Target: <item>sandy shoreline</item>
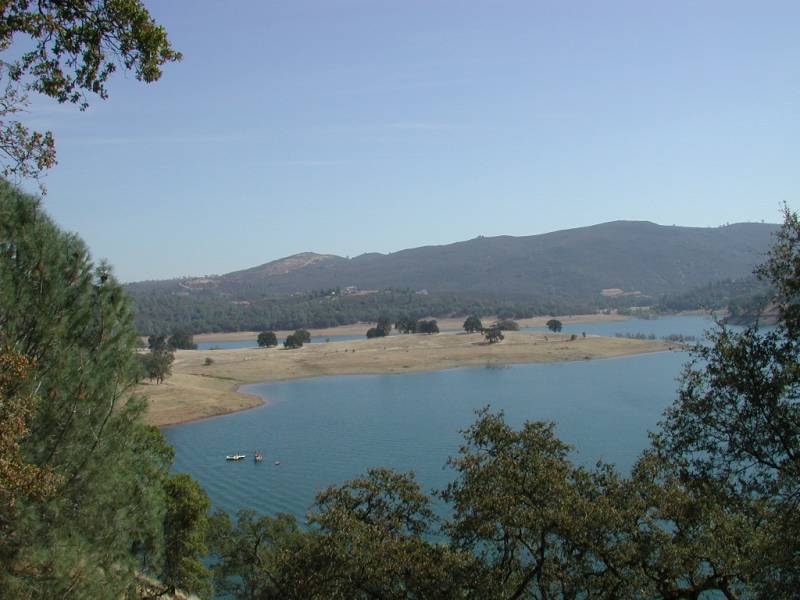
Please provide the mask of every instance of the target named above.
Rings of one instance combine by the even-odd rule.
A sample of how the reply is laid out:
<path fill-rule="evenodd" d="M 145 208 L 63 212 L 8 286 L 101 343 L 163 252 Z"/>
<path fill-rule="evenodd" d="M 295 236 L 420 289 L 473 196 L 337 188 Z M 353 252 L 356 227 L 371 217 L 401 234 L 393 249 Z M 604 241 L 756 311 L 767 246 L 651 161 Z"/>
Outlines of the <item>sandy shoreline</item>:
<path fill-rule="evenodd" d="M 238 392 L 239 385 L 333 375 L 400 373 L 443 370 L 460 367 L 509 364 L 555 362 L 609 358 L 669 350 L 676 345 L 657 340 L 638 340 L 593 336 L 571 340 L 568 335 L 508 332 L 503 343 L 488 345 L 480 334 L 467 334 L 462 332 L 433 335 L 401 335 L 369 340 L 356 340 L 307 345 L 297 350 L 248 348 L 207 351 L 177 351 L 172 376 L 162 385 L 142 385 L 139 390 L 151 399 L 145 421 L 154 425 L 165 426 L 203 419 L 259 406 L 265 402 L 260 396 Z M 213 359 L 212 365 L 204 365 L 207 356 Z"/>
<path fill-rule="evenodd" d="M 309 329 L 310 334 L 314 337 L 325 337 L 347 335 L 365 335 L 367 330 L 375 325 L 374 323 L 357 323 L 335 327 Z M 195 343 L 210 342 L 238 341 L 256 339 L 259 332 L 253 331 L 246 331 L 242 332 L 212 333 L 197 334 L 193 336 Z M 587 314 L 556 317 L 566 325 L 606 321 L 620 321 L 629 319 L 630 317 L 614 314 Z M 464 318 L 446 318 L 437 320 L 441 330 L 462 330 Z M 545 316 L 516 320 L 521 327 L 543 327 L 552 317 Z M 279 338 L 284 337 L 293 331 L 280 330 L 275 332 Z M 496 317 L 485 317 L 481 320 L 487 323 L 494 321 Z"/>

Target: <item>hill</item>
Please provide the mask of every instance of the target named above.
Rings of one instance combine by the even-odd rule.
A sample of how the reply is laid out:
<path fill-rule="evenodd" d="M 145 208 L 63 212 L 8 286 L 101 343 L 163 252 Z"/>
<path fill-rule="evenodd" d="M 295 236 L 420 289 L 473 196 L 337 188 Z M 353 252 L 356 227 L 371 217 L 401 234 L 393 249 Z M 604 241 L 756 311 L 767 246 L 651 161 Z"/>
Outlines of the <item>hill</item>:
<path fill-rule="evenodd" d="M 524 237 L 503 236 L 486 237 L 445 245 L 419 247 L 388 254 L 370 253 L 350 259 L 332 255 L 303 253 L 220 276 L 128 284 L 127 288 L 135 298 L 140 315 L 147 316 L 148 306 L 167 303 L 174 306 L 213 303 L 219 312 L 223 300 L 229 311 L 252 309 L 257 304 L 283 296 L 313 295 L 318 290 L 340 290 L 340 295 L 366 295 L 377 290 L 404 290 L 408 293 L 498 301 L 528 302 L 533 300 L 553 306 L 562 304 L 600 307 L 622 301 L 629 304 L 641 298 L 644 304 L 666 294 L 681 294 L 715 281 L 733 280 L 749 276 L 755 266 L 762 261 L 778 225 L 748 222 L 715 228 L 664 226 L 649 222 L 617 221 L 597 225 Z"/>
<path fill-rule="evenodd" d="M 777 226 L 771 224 L 745 223 L 716 228 L 695 228 L 657 225 L 649 222 L 617 221 L 598 225 L 524 237 L 483 237 L 447 245 L 421 247 L 388 254 L 371 253 L 348 259 L 339 256 L 303 253 L 218 277 L 129 284 L 129 289 L 148 287 L 182 288 L 186 290 L 213 289 L 244 298 L 251 294 L 288 294 L 323 289 L 354 286 L 361 289 L 408 288 L 419 290 L 512 296 L 564 295 L 578 297 L 598 296 L 604 290 L 617 289 L 651 295 L 684 291 L 713 281 L 747 276 L 761 259 Z"/>

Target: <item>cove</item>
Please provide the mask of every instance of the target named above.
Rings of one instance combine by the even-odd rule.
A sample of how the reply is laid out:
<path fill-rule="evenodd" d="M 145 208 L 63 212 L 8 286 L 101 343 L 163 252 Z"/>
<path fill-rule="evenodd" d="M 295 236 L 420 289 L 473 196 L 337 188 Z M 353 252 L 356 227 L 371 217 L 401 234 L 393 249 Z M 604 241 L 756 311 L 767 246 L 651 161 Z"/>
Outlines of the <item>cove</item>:
<path fill-rule="evenodd" d="M 588 467 L 603 459 L 626 472 L 648 443 L 647 431 L 655 429 L 663 412 L 676 397 L 677 378 L 689 355 L 683 352 L 662 353 L 594 361 L 462 368 L 445 371 L 396 375 L 339 376 L 244 386 L 241 391 L 263 395 L 269 403 L 256 409 L 165 429 L 165 435 L 176 451 L 174 470 L 189 473 L 203 484 L 215 506 L 230 512 L 249 507 L 267 515 L 285 511 L 303 520 L 317 490 L 363 474 L 369 467 L 388 467 L 402 471 L 413 470 L 425 490 L 444 488 L 453 475 L 445 466 L 447 458 L 456 454 L 462 438 L 459 432 L 475 420 L 475 410 L 487 405 L 493 410 L 504 410 L 507 422 L 516 428 L 526 420 L 555 421 L 557 436 L 575 447 L 573 460 Z M 238 463 L 225 462 L 225 455 L 240 451 L 249 457 Z M 265 456 L 263 463 L 253 463 L 253 450 L 260 450 Z"/>

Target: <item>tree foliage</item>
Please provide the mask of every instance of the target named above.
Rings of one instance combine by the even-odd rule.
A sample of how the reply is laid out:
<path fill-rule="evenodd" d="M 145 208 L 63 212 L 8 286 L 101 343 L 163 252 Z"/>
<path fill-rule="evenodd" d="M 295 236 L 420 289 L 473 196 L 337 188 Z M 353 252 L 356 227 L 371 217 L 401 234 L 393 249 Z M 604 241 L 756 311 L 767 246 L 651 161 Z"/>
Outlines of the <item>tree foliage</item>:
<path fill-rule="evenodd" d="M 284 341 L 284 347 L 288 349 L 294 349 L 299 348 L 303 346 L 303 339 L 299 337 L 295 334 L 290 334 Z"/>
<path fill-rule="evenodd" d="M 779 318 L 778 326 L 763 333 L 753 326 L 739 333 L 721 325 L 711 336 L 708 343 L 694 347 L 694 359 L 684 371 L 677 401 L 667 413 L 662 434 L 656 440 L 665 455 L 677 457 L 682 473 L 693 481 L 702 482 L 761 528 L 762 547 L 755 550 L 770 568 L 759 573 L 757 583 L 762 595 L 778 597 L 800 587 L 800 516 L 797 509 L 800 498 L 800 301 L 800 223 L 796 214 L 786 209 L 783 226 L 765 264 L 756 273 L 775 289 Z"/>
<path fill-rule="evenodd" d="M 398 331 L 412 333 L 417 319 L 432 317 L 442 318 L 495 315 L 502 306 L 516 319 L 552 314 L 579 314 L 592 313 L 607 306 L 604 299 L 590 302 L 570 298 L 518 300 L 509 306 L 508 301 L 464 293 L 434 293 L 418 295 L 408 290 L 388 289 L 369 295 L 332 295 L 312 292 L 292 294 L 256 294 L 251 288 L 242 288 L 238 294 L 224 294 L 218 290 L 181 288 L 178 281 L 165 282 L 144 282 L 126 285 L 126 290 L 134 300 L 136 325 L 141 335 L 168 334 L 176 327 L 182 327 L 196 334 L 206 332 L 292 330 L 299 328 L 325 328 L 364 322 L 374 322 L 388 314 Z M 244 301 L 232 305 L 231 299 Z"/>
<path fill-rule="evenodd" d="M 138 355 L 141 367 L 140 371 L 142 376 L 158 384 L 162 383 L 171 373 L 172 364 L 174 361 L 174 353 L 166 347 L 155 347 L 150 352 Z"/>
<path fill-rule="evenodd" d="M 384 337 L 390 335 L 392 328 L 392 322 L 390 318 L 385 316 L 382 316 L 377 319 L 376 327 L 369 329 L 366 334 L 367 338 L 370 339 L 378 337 Z"/>
<path fill-rule="evenodd" d="M 549 330 L 555 333 L 561 332 L 563 326 L 561 321 L 556 319 L 551 319 L 547 321 L 546 325 Z"/>
<path fill-rule="evenodd" d="M 439 333 L 439 329 L 437 321 L 434 319 L 430 319 L 428 320 L 421 320 L 417 321 L 415 328 L 415 333 L 423 333 L 428 334 Z"/>
<path fill-rule="evenodd" d="M 319 494 L 307 529 L 301 528 L 292 516 L 284 515 L 259 517 L 251 511 L 240 512 L 234 527 L 226 515 L 217 515 L 214 550 L 222 559 L 215 569 L 217 589 L 241 598 L 283 599 L 334 598 L 399 600 L 409 598 L 453 599 L 465 597 L 463 584 L 476 566 L 476 557 L 448 546 L 430 543 L 423 537 L 432 533 L 435 520 L 428 497 L 422 493 L 412 475 L 398 474 L 388 470 L 376 469 L 361 478 L 327 489 Z"/>
<path fill-rule="evenodd" d="M 392 321 L 389 317 L 384 315 L 378 318 L 376 328 L 383 332 L 383 335 L 386 336 L 390 334 L 392 329 Z"/>
<path fill-rule="evenodd" d="M 504 340 L 504 335 L 499 327 L 493 326 L 482 330 L 485 340 L 491 344 Z"/>
<path fill-rule="evenodd" d="M 517 431 L 506 424 L 502 415 L 483 410 L 468 431 L 458 456 L 449 461 L 457 477 L 438 497 L 448 503 L 448 518 L 441 522 L 432 508 L 432 498 L 422 492 L 412 475 L 374 468 L 365 476 L 320 492 L 305 530 L 289 515 L 259 517 L 248 511 L 240 513 L 235 526 L 226 515 L 217 515 L 213 548 L 221 560 L 215 569 L 218 589 L 242 598 L 463 598 L 507 600 L 522 598 L 694 598 L 713 590 L 728 598 L 743 598 L 758 570 L 756 551 L 764 536 L 751 523 L 715 497 L 689 486 L 657 453 L 645 453 L 627 479 L 605 464 L 590 470 L 571 464 L 568 446 L 556 438 L 553 423 L 527 422 Z"/>
<path fill-rule="evenodd" d="M 209 525 L 208 514 L 210 507 L 210 500 L 199 484 L 186 474 L 177 474 L 167 478 L 164 483 L 166 506 L 164 521 L 164 532 L 165 558 L 160 579 L 170 593 L 174 594 L 177 589 L 209 598 L 212 592 L 211 575 L 200 560 L 209 553 L 205 543 Z"/>
<path fill-rule="evenodd" d="M 483 330 L 483 326 L 480 317 L 475 315 L 471 315 L 466 318 L 463 325 L 463 329 L 468 333 L 479 332 Z"/>
<path fill-rule="evenodd" d="M 0 97 L 0 152 L 5 158 L 3 177 L 36 177 L 56 163 L 55 144 L 51 132 L 32 131 L 14 118 L 15 114 L 25 110 L 28 104 L 27 92 L 43 94 L 61 103 L 74 103 L 84 110 L 88 105 L 88 93 L 105 100 L 108 96 L 107 82 L 118 66 L 133 72 L 138 80 L 148 83 L 159 80 L 164 63 L 180 60 L 181 55 L 172 48 L 165 30 L 154 22 L 140 0 L 15 0 L 3 3 L 0 15 L 0 52 L 7 52 L 17 40 L 24 49 L 8 60 L 0 60 L 0 76 L 6 88 Z"/>
<path fill-rule="evenodd" d="M 310 343 L 311 339 L 310 332 L 305 329 L 300 328 L 294 331 L 293 336 L 302 343 Z"/>
<path fill-rule="evenodd" d="M 20 599 L 53 597 L 122 598 L 138 590 L 137 573 L 159 574 L 164 556 L 163 517 L 166 509 L 163 485 L 172 457 L 159 432 L 140 423 L 145 401 L 132 393 L 138 376 L 135 335 L 128 299 L 105 265 L 94 266 L 82 241 L 77 236 L 60 231 L 40 209 L 37 199 L 21 194 L 7 183 L 0 183 L 0 346 L 5 357 L 2 370 L 3 460 L 8 460 L 12 476 L 17 470 L 22 478 L 5 480 L 16 507 L 0 509 L 0 597 Z M 25 474 L 40 472 L 33 489 L 25 485 Z"/>
<path fill-rule="evenodd" d="M 278 342 L 276 334 L 272 331 L 263 331 L 258 334 L 257 341 L 259 347 L 272 347 L 277 346 Z"/>
<path fill-rule="evenodd" d="M 395 328 L 403 334 L 407 334 L 416 333 L 418 321 L 411 317 L 406 316 L 402 316 L 396 320 L 395 324 Z"/>
<path fill-rule="evenodd" d="M 193 350 L 197 349 L 197 344 L 194 343 L 192 334 L 184 329 L 176 329 L 169 338 L 167 342 L 168 348 L 172 350 L 182 349 Z"/>

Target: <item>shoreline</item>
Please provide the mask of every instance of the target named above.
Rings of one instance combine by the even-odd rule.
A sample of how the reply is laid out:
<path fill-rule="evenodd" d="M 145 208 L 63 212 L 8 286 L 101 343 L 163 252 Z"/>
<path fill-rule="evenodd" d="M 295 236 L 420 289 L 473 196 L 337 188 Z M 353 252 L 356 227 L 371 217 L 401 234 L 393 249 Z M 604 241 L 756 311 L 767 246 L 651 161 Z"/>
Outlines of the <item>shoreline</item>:
<path fill-rule="evenodd" d="M 240 391 L 242 385 L 274 382 L 325 376 L 391 374 L 438 371 L 481 366 L 580 361 L 627 357 L 681 348 L 679 344 L 655 340 L 636 340 L 598 336 L 570 339 L 570 335 L 517 332 L 507 332 L 505 341 L 495 344 L 486 343 L 480 334 L 461 333 L 419 334 L 308 345 L 296 350 L 249 348 L 213 350 L 214 361 L 210 366 L 203 363 L 209 352 L 200 350 L 177 351 L 172 376 L 160 385 L 144 384 L 137 390 L 150 398 L 145 422 L 161 427 L 178 425 L 250 409 L 270 403 L 268 398 Z"/>
<path fill-rule="evenodd" d="M 271 402 L 266 396 L 262 396 L 239 391 L 243 385 L 255 385 L 253 384 L 236 384 L 233 389 L 234 393 L 245 397 L 256 398 L 261 401 L 250 406 L 244 406 L 220 413 L 194 417 L 181 421 L 174 422 L 156 426 L 162 429 L 166 429 L 192 423 L 204 421 L 230 415 L 255 409 L 260 407 L 269 405 Z"/>
<path fill-rule="evenodd" d="M 329 337 L 345 335 L 365 335 L 367 330 L 376 324 L 372 322 L 359 322 L 335 327 L 307 329 L 312 337 Z M 236 332 L 202 333 L 194 335 L 193 338 L 196 343 L 207 343 L 250 340 L 257 338 L 259 331 L 240 331 Z M 624 321 L 636 317 L 614 314 L 583 314 L 577 315 L 554 317 L 560 320 L 566 325 L 596 322 L 605 322 Z M 447 318 L 437 319 L 440 329 L 451 331 L 462 331 L 465 318 Z M 543 316 L 516 320 L 521 327 L 543 327 L 551 317 Z M 276 336 L 280 338 L 293 333 L 293 330 L 275 330 Z M 497 316 L 487 316 L 480 319 L 486 322 L 497 321 Z"/>

